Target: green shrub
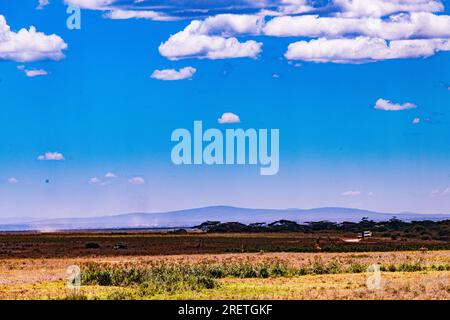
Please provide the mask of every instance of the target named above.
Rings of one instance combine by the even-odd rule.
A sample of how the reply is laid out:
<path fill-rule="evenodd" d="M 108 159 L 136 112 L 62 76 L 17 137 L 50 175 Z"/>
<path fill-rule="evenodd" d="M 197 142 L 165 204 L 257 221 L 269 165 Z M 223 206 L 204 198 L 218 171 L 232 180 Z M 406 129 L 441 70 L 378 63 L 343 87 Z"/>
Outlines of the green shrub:
<path fill-rule="evenodd" d="M 270 276 L 270 272 L 268 267 L 266 266 L 261 266 L 260 270 L 259 271 L 259 277 L 264 278 L 268 278 Z"/>
<path fill-rule="evenodd" d="M 97 264 L 86 264 L 82 270 L 82 283 L 88 285 L 127 287 L 134 287 L 140 296 L 152 296 L 156 294 L 182 292 L 217 288 L 219 284 L 216 279 L 228 277 L 243 278 L 262 278 L 329 274 L 350 273 L 367 273 L 368 265 L 354 262 L 346 266 L 336 260 L 325 262 L 317 258 L 311 263 L 297 269 L 278 261 L 274 262 L 254 264 L 246 263 L 232 263 L 227 265 L 209 264 L 187 265 L 165 265 L 148 267 L 112 266 Z M 428 270 L 442 271 L 450 270 L 450 264 L 439 264 L 428 266 L 419 262 L 381 265 L 379 271 L 398 272 L 414 272 Z M 111 294 L 113 299 L 129 299 L 130 291 L 118 291 Z"/>
<path fill-rule="evenodd" d="M 87 285 L 116 286 L 126 287 L 131 286 L 139 286 L 141 294 L 152 295 L 159 293 L 174 293 L 180 291 L 189 290 L 210 289 L 218 286 L 213 276 L 207 272 L 205 268 L 188 267 L 182 266 L 165 266 L 155 267 L 148 269 L 142 268 L 120 267 L 110 267 L 97 264 L 88 264 L 82 274 L 82 282 Z"/>
<path fill-rule="evenodd" d="M 271 266 L 270 269 L 270 275 L 274 277 L 280 277 L 288 275 L 289 273 L 288 267 L 280 263 L 276 263 L 276 264 Z"/>
<path fill-rule="evenodd" d="M 132 293 L 128 291 L 122 290 L 118 290 L 120 291 L 115 291 L 107 295 L 106 300 L 131 300 L 135 299 L 135 295 Z"/>
<path fill-rule="evenodd" d="M 398 271 L 409 272 L 415 272 L 424 270 L 426 267 L 417 262 L 418 263 L 403 263 L 399 265 L 397 269 Z"/>
<path fill-rule="evenodd" d="M 352 263 L 347 269 L 346 271 L 349 273 L 362 273 L 367 271 L 368 267 L 368 266 L 363 264 L 357 263 Z"/>

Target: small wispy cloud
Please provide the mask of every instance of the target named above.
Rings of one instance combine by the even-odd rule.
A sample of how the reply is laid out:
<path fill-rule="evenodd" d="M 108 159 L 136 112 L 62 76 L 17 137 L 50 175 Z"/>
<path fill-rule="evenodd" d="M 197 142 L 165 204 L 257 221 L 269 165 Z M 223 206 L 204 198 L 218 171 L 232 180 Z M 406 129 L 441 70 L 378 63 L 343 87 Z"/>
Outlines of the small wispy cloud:
<path fill-rule="evenodd" d="M 109 182 L 108 181 L 104 181 L 96 177 L 91 177 L 93 178 L 89 179 L 88 183 L 92 185 L 101 186 L 105 186 L 109 184 Z"/>
<path fill-rule="evenodd" d="M 353 197 L 358 196 L 361 194 L 361 191 L 356 191 L 351 190 L 343 192 L 342 191 L 341 196 L 349 197 Z"/>
<path fill-rule="evenodd" d="M 104 177 L 107 178 L 117 178 L 117 175 L 115 173 L 111 172 L 107 172 Z"/>
<path fill-rule="evenodd" d="M 46 6 L 50 4 L 49 0 L 39 0 L 38 2 L 38 6 L 36 8 L 37 10 L 41 10 Z"/>
<path fill-rule="evenodd" d="M 418 117 L 416 117 L 412 120 L 412 124 L 419 124 L 421 121 L 422 120 Z"/>
<path fill-rule="evenodd" d="M 230 112 L 225 112 L 227 113 L 223 113 L 221 117 L 218 119 L 218 123 L 221 124 L 225 124 L 240 123 L 240 119 L 238 115 L 235 114 Z"/>
<path fill-rule="evenodd" d="M 135 185 L 140 185 L 145 184 L 145 179 L 142 177 L 137 176 L 137 177 L 130 178 L 128 181 L 130 184 Z"/>
<path fill-rule="evenodd" d="M 431 191 L 430 195 L 432 196 L 436 196 L 440 194 L 440 190 L 439 189 L 435 189 Z"/>
<path fill-rule="evenodd" d="M 189 66 L 185 67 L 178 70 L 174 69 L 170 69 L 156 70 L 152 73 L 151 78 L 159 80 L 172 81 L 178 80 L 189 79 L 193 77 L 197 70 L 193 67 Z"/>
<path fill-rule="evenodd" d="M 401 104 L 397 103 L 394 103 L 388 100 L 381 98 L 377 100 L 374 108 L 379 110 L 392 111 L 398 111 L 410 109 L 417 108 L 417 105 L 414 104 L 409 102 Z"/>
<path fill-rule="evenodd" d="M 14 177 L 11 177 L 6 181 L 11 184 L 15 184 L 19 183 L 19 180 L 18 179 Z"/>
<path fill-rule="evenodd" d="M 94 177 L 90 179 L 89 178 L 89 183 L 92 184 L 97 184 L 101 183 L 101 180 L 99 178 L 95 177 Z"/>
<path fill-rule="evenodd" d="M 65 160 L 64 156 L 62 153 L 56 152 L 46 152 L 46 153 L 37 157 L 37 160 L 44 161 L 60 161 Z"/>
<path fill-rule="evenodd" d="M 48 73 L 46 70 L 42 69 L 26 69 L 25 66 L 21 65 L 17 67 L 18 69 L 19 70 L 23 72 L 27 77 L 31 77 L 44 76 L 48 75 Z"/>
<path fill-rule="evenodd" d="M 287 62 L 289 63 L 288 64 L 294 67 L 299 68 L 303 66 L 303 64 L 298 62 L 295 62 L 291 60 Z"/>
<path fill-rule="evenodd" d="M 432 195 L 430 196 L 437 197 L 442 196 L 446 196 L 450 195 L 450 187 L 446 187 L 448 188 L 444 188 L 443 190 L 437 189 L 432 190 L 430 194 Z"/>
<path fill-rule="evenodd" d="M 103 15 L 106 18 L 117 20 L 136 19 L 146 19 L 156 21 L 172 21 L 179 20 L 179 18 L 174 17 L 163 14 L 163 13 L 151 10 L 127 10 L 115 9 Z"/>
<path fill-rule="evenodd" d="M 112 4 L 113 4 L 119 0 L 64 0 L 65 3 L 71 5 L 80 7 L 81 9 L 102 10 L 108 10 Z"/>

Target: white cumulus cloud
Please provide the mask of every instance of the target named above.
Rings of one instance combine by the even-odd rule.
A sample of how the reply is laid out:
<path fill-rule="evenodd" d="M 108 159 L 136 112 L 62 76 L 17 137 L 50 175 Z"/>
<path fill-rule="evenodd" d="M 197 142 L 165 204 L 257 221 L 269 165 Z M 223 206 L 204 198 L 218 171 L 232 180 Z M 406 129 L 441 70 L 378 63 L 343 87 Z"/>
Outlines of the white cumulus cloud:
<path fill-rule="evenodd" d="M 62 38 L 55 34 L 49 35 L 37 31 L 35 27 L 31 26 L 28 30 L 23 28 L 16 32 L 11 31 L 10 26 L 8 25 L 4 16 L 0 14 L 0 60 L 10 60 L 22 62 L 25 62 L 50 59 L 51 60 L 59 60 L 64 58 L 63 50 L 67 49 L 67 45 Z"/>
<path fill-rule="evenodd" d="M 398 103 L 394 103 L 388 100 L 380 98 L 376 101 L 374 109 L 375 108 L 376 109 L 388 111 L 398 111 L 416 108 L 418 106 L 412 103 L 408 102 L 402 104 Z"/>
<path fill-rule="evenodd" d="M 289 16 L 276 17 L 267 22 L 263 29 L 264 34 L 272 36 L 290 37 L 294 36 L 303 37 L 315 37 L 336 38 L 360 36 L 364 36 L 374 38 L 381 38 L 387 40 L 393 40 L 423 38 L 450 38 L 450 16 L 442 15 L 436 15 L 431 13 L 421 12 L 415 13 L 394 15 L 384 19 L 371 17 L 363 18 L 323 17 L 317 15 Z"/>
<path fill-rule="evenodd" d="M 438 0 L 334 0 L 333 2 L 340 10 L 338 15 L 348 17 L 365 17 L 369 16 L 380 17 L 399 12 L 440 12 L 444 10 L 443 4 Z"/>
<path fill-rule="evenodd" d="M 218 119 L 218 123 L 223 124 L 240 123 L 240 119 L 238 115 L 235 114 L 230 112 L 225 112 L 227 113 L 223 113 L 221 117 Z"/>
<path fill-rule="evenodd" d="M 380 38 L 359 37 L 351 39 L 346 38 L 338 39 L 332 39 L 320 38 L 315 40 L 294 42 L 289 45 L 285 57 L 290 60 L 300 60 L 316 62 L 355 63 L 365 63 L 391 59 L 397 59 L 427 57 L 434 55 L 437 51 L 450 51 L 450 41 L 446 39 L 424 39 L 402 40 L 387 41 Z"/>
<path fill-rule="evenodd" d="M 161 80 L 166 80 L 171 81 L 176 80 L 180 80 L 192 78 L 192 76 L 196 73 L 196 69 L 190 66 L 179 69 L 180 70 L 170 69 L 156 70 L 152 73 L 151 78 Z"/>
<path fill-rule="evenodd" d="M 195 4 L 184 10 L 176 10 L 178 2 L 172 9 L 162 6 L 148 6 L 134 5 L 144 0 L 138 0 L 125 6 L 121 0 L 65 0 L 66 2 L 89 9 L 106 11 L 103 17 L 113 19 L 179 20 L 192 18 L 187 12 L 196 13 L 197 19 L 193 20 L 182 30 L 172 35 L 158 47 L 161 55 L 171 60 L 193 58 L 204 59 L 256 58 L 260 55 L 263 43 L 247 37 L 252 36 L 301 37 L 298 41 L 290 44 L 285 54 L 287 60 L 299 60 L 315 62 L 348 63 L 363 63 L 394 59 L 421 58 L 432 56 L 441 51 L 450 51 L 450 16 L 444 13 L 443 1 L 438 0 L 334 0 L 317 2 L 308 0 L 282 0 L 257 2 L 251 5 L 244 0 L 241 6 L 233 6 L 211 10 L 219 13 L 202 19 L 197 18 L 209 15 L 209 10 L 197 8 Z M 247 8 L 257 9 L 256 13 L 249 14 Z M 221 13 L 229 10 L 234 13 Z"/>
<path fill-rule="evenodd" d="M 426 0 L 334 0 L 337 12 L 329 14 L 283 15 L 268 20 L 261 29 L 263 35 L 281 37 L 294 37 L 313 38 L 295 42 L 289 45 L 285 55 L 286 59 L 316 62 L 349 63 L 365 63 L 393 59 L 422 58 L 431 56 L 440 51 L 450 51 L 450 16 L 443 14 L 435 14 L 444 10 L 442 1 Z"/>
<path fill-rule="evenodd" d="M 228 14 L 211 17 L 203 21 L 197 20 L 192 21 L 185 29 L 175 34 L 170 36 L 168 40 L 159 46 L 159 51 L 161 55 L 171 60 L 190 58 L 224 59 L 229 58 L 241 58 L 245 57 L 256 58 L 261 52 L 262 43 L 251 40 L 241 42 L 235 37 L 229 35 L 244 34 L 255 34 L 259 33 L 263 23 L 262 17 L 250 15 L 234 15 Z"/>
<path fill-rule="evenodd" d="M 202 21 L 194 20 L 192 25 L 191 30 L 199 34 L 210 35 L 217 35 L 227 37 L 237 35 L 253 35 L 260 34 L 264 24 L 264 17 L 259 15 L 233 14 L 221 14 L 209 17 Z"/>

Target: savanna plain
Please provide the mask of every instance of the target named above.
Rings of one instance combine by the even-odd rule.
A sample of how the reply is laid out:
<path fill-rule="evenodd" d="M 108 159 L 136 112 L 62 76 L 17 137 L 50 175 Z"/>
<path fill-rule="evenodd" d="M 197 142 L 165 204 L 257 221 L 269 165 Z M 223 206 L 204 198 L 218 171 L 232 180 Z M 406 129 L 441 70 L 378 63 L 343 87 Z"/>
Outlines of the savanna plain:
<path fill-rule="evenodd" d="M 172 231 L 168 232 L 129 231 L 48 232 L 0 233 L 0 299 L 354 299 L 450 299 L 450 242 L 429 238 L 406 238 L 401 235 L 375 235 L 356 243 L 344 241 L 352 236 L 333 231 L 264 233 L 221 233 Z M 80 268 L 80 287 L 72 286 L 74 280 L 68 269 L 71 265 Z"/>

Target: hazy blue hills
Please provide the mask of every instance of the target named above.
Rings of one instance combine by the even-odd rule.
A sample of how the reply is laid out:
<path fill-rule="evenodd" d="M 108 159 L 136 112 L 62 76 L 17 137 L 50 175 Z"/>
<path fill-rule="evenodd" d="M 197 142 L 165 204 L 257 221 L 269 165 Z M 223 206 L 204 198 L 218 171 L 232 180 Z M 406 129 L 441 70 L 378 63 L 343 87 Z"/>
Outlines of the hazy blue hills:
<path fill-rule="evenodd" d="M 259 222 L 271 222 L 283 219 L 296 221 L 300 223 L 326 220 L 336 222 L 348 221 L 355 222 L 360 221 L 362 217 L 367 217 L 371 220 L 378 221 L 385 221 L 395 217 L 404 221 L 421 220 L 443 220 L 450 219 L 450 214 L 427 214 L 405 213 L 384 213 L 358 209 L 331 207 L 308 209 L 255 209 L 224 206 L 213 206 L 175 211 L 152 213 L 131 213 L 108 216 L 76 218 L 62 218 L 39 220 L 34 220 L 30 218 L 6 219 L 0 218 L 0 231 L 37 230 L 45 231 L 60 230 L 93 229 L 117 229 L 140 228 L 163 228 L 192 227 L 208 220 L 226 222 L 237 221 L 245 224 Z"/>

